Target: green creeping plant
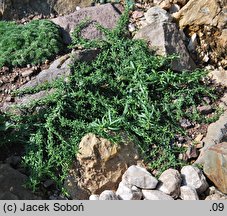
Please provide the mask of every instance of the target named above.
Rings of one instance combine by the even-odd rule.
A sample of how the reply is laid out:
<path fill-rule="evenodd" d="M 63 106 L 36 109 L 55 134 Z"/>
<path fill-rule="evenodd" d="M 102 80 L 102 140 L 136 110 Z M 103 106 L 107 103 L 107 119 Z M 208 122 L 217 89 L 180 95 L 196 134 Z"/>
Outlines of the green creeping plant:
<path fill-rule="evenodd" d="M 108 139 L 115 143 L 122 142 L 120 135 L 123 131 L 136 144 L 142 157 L 151 169 L 156 169 L 160 172 L 170 167 L 178 168 L 183 164 L 178 159 L 178 154 L 184 149 L 175 148 L 173 144 L 176 135 L 186 133 L 180 125 L 180 119 L 186 118 L 194 122 L 200 122 L 204 120 L 195 109 L 204 96 L 209 96 L 214 101 L 216 96 L 215 91 L 203 80 L 207 73 L 201 70 L 176 72 L 170 69 L 170 64 L 173 58 L 156 56 L 147 46 L 143 40 L 132 40 L 127 29 L 129 18 L 128 8 L 126 8 L 115 29 L 110 30 L 98 25 L 97 27 L 104 33 L 105 38 L 90 41 L 80 37 L 80 32 L 87 21 L 77 27 L 73 33 L 71 48 L 80 47 L 88 49 L 95 48 L 101 50 L 93 61 L 87 62 L 76 61 L 71 67 L 72 73 L 67 79 L 61 79 L 33 89 L 26 90 L 20 93 L 33 93 L 40 90 L 55 89 L 52 93 L 43 98 L 21 108 L 24 114 L 17 120 L 17 124 L 26 128 L 26 135 L 23 139 L 26 143 L 26 153 L 24 157 L 24 165 L 30 172 L 29 186 L 35 191 L 46 178 L 55 180 L 59 188 L 62 188 L 64 180 L 68 173 L 69 168 L 78 151 L 78 145 L 85 134 L 90 132 Z"/>

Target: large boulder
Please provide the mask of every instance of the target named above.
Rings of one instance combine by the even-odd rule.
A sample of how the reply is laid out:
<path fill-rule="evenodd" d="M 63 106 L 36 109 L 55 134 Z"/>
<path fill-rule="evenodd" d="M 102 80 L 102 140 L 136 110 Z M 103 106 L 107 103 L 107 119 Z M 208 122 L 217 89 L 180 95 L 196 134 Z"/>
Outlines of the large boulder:
<path fill-rule="evenodd" d="M 139 157 L 137 150 L 134 144 L 122 133 L 123 142 L 118 144 L 113 144 L 106 139 L 97 136 L 93 134 L 88 134 L 83 137 L 79 145 L 79 152 L 77 156 L 77 166 L 71 169 L 67 178 L 65 182 L 65 187 L 73 199 L 80 199 L 80 191 L 82 191 L 82 198 L 84 199 L 87 193 L 87 199 L 90 194 L 99 194 L 105 190 L 112 190 L 116 191 L 118 185 L 121 180 L 122 176 L 127 169 L 130 165 L 137 164 Z"/>
<path fill-rule="evenodd" d="M 214 184 L 220 191 L 226 194 L 227 194 L 227 142 L 223 142 L 209 147 L 205 154 L 204 159 L 204 164 L 203 168 L 204 172 L 206 175 Z"/>
<path fill-rule="evenodd" d="M 191 36 L 196 33 L 199 37 L 200 43 L 201 45 L 198 51 L 201 58 L 205 61 L 211 63 L 220 63 L 223 67 L 227 67 L 226 51 L 227 47 L 226 37 L 227 21 L 226 17 L 227 13 L 227 6 L 226 1 L 212 0 L 190 0 L 181 10 L 173 15 L 178 22 L 181 29 L 186 31 Z"/>
<path fill-rule="evenodd" d="M 64 38 L 63 38 L 66 43 L 70 43 L 71 41 L 70 33 L 72 33 L 72 32 L 78 24 L 87 19 L 89 20 L 89 24 L 83 29 L 82 34 L 83 37 L 89 39 L 93 39 L 102 38 L 103 34 L 97 29 L 96 25 L 97 23 L 107 28 L 114 28 L 120 16 L 119 10 L 115 10 L 117 6 L 114 6 L 110 4 L 105 4 L 103 5 L 96 6 L 94 7 L 90 7 L 84 8 L 68 15 L 63 16 L 52 19 L 52 21 L 60 26 L 64 29 Z M 117 7 L 121 10 L 123 9 L 119 7 Z"/>
<path fill-rule="evenodd" d="M 172 19 L 168 13 L 164 10 L 158 7 L 151 7 L 147 12 L 145 16 L 149 24 L 138 31 L 134 38 L 135 39 L 143 39 L 147 41 L 151 49 L 155 51 L 158 55 L 162 55 L 165 56 L 174 54 L 179 55 L 179 59 L 175 60 L 172 64 L 172 68 L 177 71 L 188 70 L 192 70 L 196 68 L 195 64 L 191 58 L 183 41 L 180 33 L 175 23 L 172 23 Z"/>
<path fill-rule="evenodd" d="M 41 199 L 41 198 L 35 195 L 30 191 L 25 188 L 24 185 L 25 184 L 27 180 L 27 176 L 14 169 L 7 164 L 0 164 L 0 200 L 32 200 Z"/>

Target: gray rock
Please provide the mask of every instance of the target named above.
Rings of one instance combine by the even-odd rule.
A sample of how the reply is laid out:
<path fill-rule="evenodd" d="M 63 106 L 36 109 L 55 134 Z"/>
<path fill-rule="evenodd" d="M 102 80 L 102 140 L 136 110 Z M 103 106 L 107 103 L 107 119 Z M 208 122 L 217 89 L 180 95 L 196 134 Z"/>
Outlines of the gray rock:
<path fill-rule="evenodd" d="M 157 189 L 163 192 L 168 195 L 173 196 L 171 197 L 176 198 L 179 196 L 181 183 L 182 179 L 180 174 L 179 171 L 170 168 L 170 169 L 167 170 L 163 172 L 159 178 L 159 183 L 157 187 Z"/>
<path fill-rule="evenodd" d="M 157 190 L 143 190 L 145 189 L 142 190 L 143 196 L 146 200 L 175 200 L 170 196 L 161 191 Z"/>
<path fill-rule="evenodd" d="M 195 188 L 187 186 L 181 186 L 180 189 L 180 198 L 183 200 L 199 200 L 199 198 Z"/>
<path fill-rule="evenodd" d="M 24 187 L 25 182 L 26 184 L 27 176 L 14 169 L 7 164 L 0 164 L 0 200 L 9 200 L 13 199 L 24 200 L 32 200 L 41 199 L 41 198 L 35 195 L 30 191 Z"/>
<path fill-rule="evenodd" d="M 7 158 L 5 162 L 9 164 L 14 167 L 16 167 L 21 161 L 21 157 L 19 156 L 11 156 Z"/>
<path fill-rule="evenodd" d="M 208 148 L 205 154 L 204 159 L 204 164 L 203 168 L 204 172 L 206 175 L 214 184 L 221 192 L 227 194 L 227 142 L 223 142 L 212 146 Z"/>
<path fill-rule="evenodd" d="M 196 189 L 197 193 L 200 194 L 204 192 L 209 186 L 204 175 L 201 170 L 197 167 L 190 165 L 186 165 L 188 166 L 184 166 L 181 170 L 182 178 L 182 184 L 188 186 L 189 186 Z"/>
<path fill-rule="evenodd" d="M 115 192 L 110 190 L 106 190 L 102 192 L 99 197 L 99 200 L 118 200 L 118 198 Z"/>
<path fill-rule="evenodd" d="M 225 111 L 220 117 L 217 121 L 210 124 L 207 130 L 207 133 L 202 142 L 204 142 L 204 147 L 201 149 L 200 154 L 198 158 L 195 163 L 203 164 L 205 159 L 204 158 L 205 155 L 208 148 L 216 144 L 221 142 L 224 136 L 227 132 L 227 120 L 226 122 L 227 116 L 227 111 Z"/>
<path fill-rule="evenodd" d="M 156 188 L 158 181 L 155 177 L 154 177 L 144 168 L 138 166 L 132 165 L 126 171 L 122 177 L 122 180 L 129 184 L 130 184 L 143 189 L 152 189 Z"/>
<path fill-rule="evenodd" d="M 153 6 L 155 7 L 151 7 L 144 15 L 147 22 L 147 23 L 151 24 L 160 22 L 161 23 L 166 22 L 170 22 L 172 21 L 172 17 L 168 14 L 168 12 L 161 8 L 157 6 Z"/>
<path fill-rule="evenodd" d="M 142 191 L 138 188 L 135 186 L 131 186 L 131 187 L 126 185 L 122 182 L 120 182 L 120 183 L 116 192 L 116 193 L 120 199 L 125 200 L 141 200 L 142 196 Z"/>
<path fill-rule="evenodd" d="M 103 38 L 103 35 L 95 26 L 97 23 L 100 24 L 106 28 L 114 28 L 120 16 L 120 13 L 110 4 L 103 4 L 105 5 L 101 5 L 93 7 L 87 7 L 65 16 L 59 17 L 52 19 L 52 21 L 60 26 L 64 29 L 63 40 L 64 38 L 65 43 L 69 44 L 71 42 L 71 38 L 70 34 L 75 28 L 80 23 L 86 19 L 89 18 L 89 23 L 87 27 L 83 29 L 82 36 L 87 39 L 92 39 Z"/>
<path fill-rule="evenodd" d="M 99 200 L 99 195 L 96 195 L 92 194 L 91 196 L 90 194 L 89 200 Z"/>
<path fill-rule="evenodd" d="M 164 21 L 163 22 L 155 21 L 140 29 L 134 37 L 134 39 L 143 39 L 148 42 L 149 42 L 149 47 L 156 52 L 156 54 L 165 56 L 170 55 L 176 54 L 179 55 L 179 59 L 177 59 L 173 61 L 171 66 L 173 70 L 179 71 L 186 70 L 192 70 L 196 68 L 195 64 L 191 58 L 183 41 L 181 37 L 181 35 L 178 29 L 177 28 L 176 24 L 170 22 Z M 157 16 L 157 20 L 160 18 L 158 17 Z"/>

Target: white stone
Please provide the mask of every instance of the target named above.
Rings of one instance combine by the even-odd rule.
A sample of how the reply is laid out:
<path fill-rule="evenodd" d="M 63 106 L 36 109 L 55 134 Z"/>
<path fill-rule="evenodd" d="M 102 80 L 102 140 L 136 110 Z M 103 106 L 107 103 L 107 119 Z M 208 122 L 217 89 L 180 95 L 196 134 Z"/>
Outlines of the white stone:
<path fill-rule="evenodd" d="M 199 200 L 198 194 L 197 193 L 195 189 L 191 187 L 187 186 L 181 186 L 180 189 L 180 198 L 183 200 Z"/>
<path fill-rule="evenodd" d="M 90 194 L 89 200 L 99 200 L 99 195 L 92 194 L 91 196 Z"/>
<path fill-rule="evenodd" d="M 144 198 L 144 199 L 149 200 L 175 200 L 172 197 L 166 194 L 161 191 L 157 190 L 142 190 L 142 191 Z"/>
<path fill-rule="evenodd" d="M 157 23 L 169 22 L 172 21 L 172 17 L 168 14 L 168 12 L 163 9 L 159 8 L 161 7 L 155 6 L 153 7 L 151 7 L 144 15 L 147 22 L 148 23 L 150 24 L 151 23 L 153 24 L 154 22 Z"/>
<path fill-rule="evenodd" d="M 197 40 L 197 35 L 195 32 L 191 37 L 187 48 L 188 48 L 189 51 L 195 51 L 198 43 Z"/>
<path fill-rule="evenodd" d="M 116 192 L 116 193 L 120 199 L 125 200 L 140 200 L 142 197 L 142 191 L 138 188 L 135 186 L 129 187 L 131 186 L 126 185 L 122 182 L 120 182 L 120 183 Z"/>
<path fill-rule="evenodd" d="M 99 197 L 99 200 L 118 200 L 118 198 L 115 192 L 111 190 L 106 190 L 102 192 Z"/>
<path fill-rule="evenodd" d="M 184 166 L 181 170 L 182 178 L 183 182 L 182 180 L 183 185 L 186 185 L 196 189 L 197 193 L 200 194 L 204 192 L 208 187 L 209 186 L 204 175 L 201 170 L 197 167 L 190 165 L 186 166 Z"/>
<path fill-rule="evenodd" d="M 163 192 L 168 195 L 173 196 L 171 197 L 176 198 L 179 196 L 181 183 L 182 179 L 180 174 L 179 171 L 170 168 L 162 173 L 159 178 L 159 183 L 157 189 Z"/>
<path fill-rule="evenodd" d="M 133 165 L 129 167 L 123 175 L 122 178 L 122 180 L 128 184 L 144 189 L 152 189 L 156 188 L 157 184 L 158 184 L 158 180 L 153 176 L 144 168 L 137 166 Z"/>

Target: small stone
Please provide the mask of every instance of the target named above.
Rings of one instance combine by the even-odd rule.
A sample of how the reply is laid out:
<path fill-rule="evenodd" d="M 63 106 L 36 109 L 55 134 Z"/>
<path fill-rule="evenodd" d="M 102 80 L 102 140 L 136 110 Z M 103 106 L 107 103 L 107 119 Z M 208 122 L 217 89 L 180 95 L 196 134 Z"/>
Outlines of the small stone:
<path fill-rule="evenodd" d="M 99 200 L 118 200 L 118 198 L 115 192 L 111 190 L 106 190 L 102 192 L 99 197 Z"/>
<path fill-rule="evenodd" d="M 177 170 L 170 168 L 163 172 L 159 178 L 159 183 L 157 187 L 157 189 L 163 192 L 168 195 L 173 196 L 171 197 L 176 198 L 179 196 L 181 183 L 182 179 L 180 174 Z"/>
<path fill-rule="evenodd" d="M 182 180 L 183 185 L 189 186 L 196 189 L 197 193 L 200 194 L 204 192 L 208 187 L 209 186 L 204 175 L 201 170 L 197 167 L 190 165 L 186 165 L 188 166 L 184 166 L 181 170 L 182 178 L 183 182 Z"/>
<path fill-rule="evenodd" d="M 204 144 L 201 140 L 197 145 L 196 143 L 196 148 L 199 149 L 203 148 L 204 146 Z"/>
<path fill-rule="evenodd" d="M 7 158 L 5 162 L 8 164 L 9 164 L 13 167 L 16 167 L 21 161 L 21 157 L 19 156 L 11 156 Z"/>
<path fill-rule="evenodd" d="M 158 184 L 158 180 L 154 177 L 144 168 L 137 166 L 133 165 L 129 167 L 123 175 L 122 178 L 122 180 L 131 185 L 133 185 L 139 188 L 146 189 L 152 189 L 156 188 L 157 184 Z"/>
<path fill-rule="evenodd" d="M 183 200 L 199 200 L 198 194 L 197 193 L 195 189 L 191 187 L 187 186 L 181 186 L 180 189 L 180 198 Z"/>
<path fill-rule="evenodd" d="M 198 157 L 199 153 L 197 149 L 194 145 L 189 145 L 187 150 L 186 153 L 188 159 L 193 159 L 194 157 L 194 159 Z"/>
<path fill-rule="evenodd" d="M 14 100 L 15 99 L 11 96 L 7 96 L 5 100 L 7 102 L 13 102 Z"/>
<path fill-rule="evenodd" d="M 144 16 L 144 12 L 142 11 L 134 11 L 132 14 L 132 18 L 135 19 L 136 19 L 140 18 Z"/>
<path fill-rule="evenodd" d="M 23 72 L 22 72 L 21 76 L 22 74 L 22 77 L 27 77 L 33 74 L 34 70 L 32 69 L 28 69 L 30 70 L 27 70 Z"/>
<path fill-rule="evenodd" d="M 172 4 L 169 10 L 169 13 L 172 14 L 178 12 L 180 10 L 180 6 L 177 4 Z"/>
<path fill-rule="evenodd" d="M 120 199 L 125 200 L 141 200 L 142 196 L 142 191 L 138 188 L 135 186 L 131 186 L 131 187 L 127 185 L 126 185 L 122 182 L 120 182 L 120 183 L 116 192 L 116 193 Z"/>
<path fill-rule="evenodd" d="M 201 134 L 198 134 L 194 140 L 195 142 L 199 143 L 203 138 L 203 134 L 199 133 Z"/>
<path fill-rule="evenodd" d="M 197 40 L 197 35 L 195 32 L 191 37 L 187 48 L 189 48 L 187 49 L 191 52 L 195 51 L 198 43 Z"/>
<path fill-rule="evenodd" d="M 191 122 L 187 119 L 184 119 L 180 120 L 180 122 L 181 127 L 182 127 L 186 129 L 191 128 L 189 127 L 193 127 L 192 126 Z"/>
<path fill-rule="evenodd" d="M 43 183 L 43 186 L 46 188 L 48 188 L 54 185 L 56 183 L 51 179 L 49 179 L 47 180 Z"/>
<path fill-rule="evenodd" d="M 175 200 L 170 196 L 161 191 L 157 190 L 142 190 L 143 196 L 146 200 Z"/>
<path fill-rule="evenodd" d="M 206 115 L 212 113 L 213 109 L 210 105 L 203 105 L 205 106 L 201 106 L 197 107 L 197 109 L 201 114 Z"/>
<path fill-rule="evenodd" d="M 89 200 L 99 200 L 99 195 L 92 194 L 91 196 L 90 194 Z"/>
<path fill-rule="evenodd" d="M 136 29 L 134 24 L 130 23 L 128 26 L 128 28 L 130 32 L 134 32 Z"/>

